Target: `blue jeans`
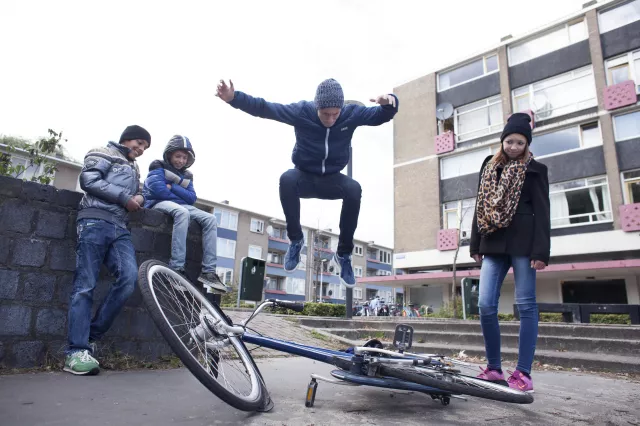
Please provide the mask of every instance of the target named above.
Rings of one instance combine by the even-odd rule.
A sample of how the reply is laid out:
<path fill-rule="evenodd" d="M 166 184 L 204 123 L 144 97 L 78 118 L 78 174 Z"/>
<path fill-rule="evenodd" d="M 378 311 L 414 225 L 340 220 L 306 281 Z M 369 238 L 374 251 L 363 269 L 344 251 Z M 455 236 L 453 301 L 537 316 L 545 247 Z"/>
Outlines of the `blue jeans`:
<path fill-rule="evenodd" d="M 169 265 L 172 269 L 184 269 L 186 254 L 186 245 L 189 226 L 191 220 L 196 221 L 202 228 L 203 257 L 202 266 L 202 273 L 216 272 L 217 256 L 217 222 L 215 216 L 190 205 L 180 205 L 171 201 L 163 201 L 154 205 L 152 208 L 172 216 L 174 221 L 172 236 L 171 257 Z"/>
<path fill-rule="evenodd" d="M 318 175 L 305 172 L 298 169 L 290 169 L 281 175 L 279 186 L 280 199 L 286 219 L 288 236 L 291 241 L 299 241 L 303 239 L 303 233 L 300 221 L 300 198 L 307 199 L 312 198 L 326 200 L 343 200 L 339 226 L 340 232 L 337 252 L 339 256 L 350 255 L 355 247 L 353 241 L 358 222 L 362 192 L 360 184 L 353 179 L 341 173 L 326 175 Z"/>
<path fill-rule="evenodd" d="M 67 354 L 82 350 L 90 350 L 89 341 L 99 340 L 110 327 L 136 286 L 138 270 L 134 247 L 131 240 L 130 232 L 126 229 L 106 221 L 95 219 L 80 219 L 77 224 L 78 241 L 76 247 L 76 268 L 73 279 L 73 290 L 71 295 L 68 316 L 68 343 Z M 93 294 L 103 262 L 116 280 L 92 320 L 91 315 L 93 301 Z"/>
<path fill-rule="evenodd" d="M 538 308 L 536 300 L 536 270 L 530 267 L 530 257 L 502 255 L 498 256 L 484 256 L 482 263 L 480 278 L 479 300 L 480 317 L 489 369 L 501 369 L 501 349 L 500 330 L 498 320 L 498 304 L 502 283 L 510 267 L 513 267 L 515 282 L 515 300 L 520 316 L 519 351 L 517 370 L 529 374 L 532 366 L 538 333 Z"/>

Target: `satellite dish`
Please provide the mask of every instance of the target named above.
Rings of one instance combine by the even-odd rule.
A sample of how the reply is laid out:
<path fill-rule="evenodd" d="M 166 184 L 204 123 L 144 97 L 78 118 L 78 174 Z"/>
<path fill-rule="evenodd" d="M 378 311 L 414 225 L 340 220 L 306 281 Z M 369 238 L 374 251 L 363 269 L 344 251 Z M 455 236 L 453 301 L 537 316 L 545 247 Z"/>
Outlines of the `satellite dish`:
<path fill-rule="evenodd" d="M 454 111 L 453 105 L 450 103 L 442 103 L 436 106 L 436 116 L 439 120 L 443 121 L 446 120 L 452 116 Z"/>

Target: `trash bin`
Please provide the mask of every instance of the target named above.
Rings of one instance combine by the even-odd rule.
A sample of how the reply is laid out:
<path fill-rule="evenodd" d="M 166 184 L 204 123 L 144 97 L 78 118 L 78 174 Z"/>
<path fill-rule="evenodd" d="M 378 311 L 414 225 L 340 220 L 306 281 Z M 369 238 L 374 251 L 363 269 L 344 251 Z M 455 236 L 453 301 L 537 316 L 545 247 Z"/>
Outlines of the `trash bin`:
<path fill-rule="evenodd" d="M 463 278 L 462 281 L 463 311 L 463 318 L 466 319 L 467 315 L 479 315 L 479 279 L 471 278 Z"/>

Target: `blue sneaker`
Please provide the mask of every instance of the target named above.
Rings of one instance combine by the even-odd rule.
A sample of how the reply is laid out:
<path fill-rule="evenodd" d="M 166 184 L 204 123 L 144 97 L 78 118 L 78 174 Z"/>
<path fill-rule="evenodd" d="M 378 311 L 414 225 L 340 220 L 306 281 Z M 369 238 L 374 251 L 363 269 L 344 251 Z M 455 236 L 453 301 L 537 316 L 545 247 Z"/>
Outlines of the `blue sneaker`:
<path fill-rule="evenodd" d="M 341 283 L 347 287 L 352 288 L 356 286 L 356 282 L 351 262 L 351 255 L 345 255 L 343 258 L 336 253 L 334 256 L 333 261 L 336 267 L 339 274 Z"/>
<path fill-rule="evenodd" d="M 286 272 L 294 272 L 300 262 L 301 256 L 301 252 L 303 245 L 304 240 L 300 240 L 291 242 L 285 256 L 284 264 L 284 268 Z"/>

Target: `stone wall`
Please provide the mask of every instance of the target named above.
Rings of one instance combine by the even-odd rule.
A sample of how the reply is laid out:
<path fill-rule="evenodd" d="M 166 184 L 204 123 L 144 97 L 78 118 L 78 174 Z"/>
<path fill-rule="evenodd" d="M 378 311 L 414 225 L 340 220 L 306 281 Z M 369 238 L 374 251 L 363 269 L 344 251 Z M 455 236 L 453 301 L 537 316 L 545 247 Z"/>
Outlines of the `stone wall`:
<path fill-rule="evenodd" d="M 28 367 L 39 366 L 47 359 L 62 359 L 66 341 L 67 309 L 72 287 L 73 272 L 75 268 L 76 220 L 78 204 L 83 194 L 0 176 L 0 368 Z M 120 351 L 137 359 L 151 360 L 172 353 L 143 306 L 140 291 L 136 289 L 122 312 L 100 345 L 99 353 Z M 152 258 L 167 262 L 170 255 L 171 233 L 172 222 L 170 218 L 156 211 L 144 210 L 130 215 L 132 236 L 139 264 Z M 187 272 L 192 279 L 199 271 L 202 255 L 199 225 L 192 225 L 189 234 L 187 253 Z M 104 267 L 94 293 L 94 312 L 108 291 L 112 280 Z"/>

